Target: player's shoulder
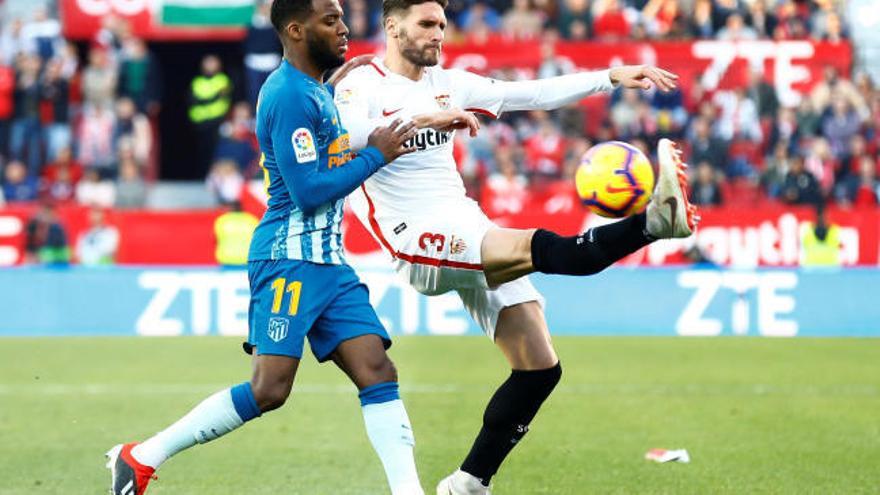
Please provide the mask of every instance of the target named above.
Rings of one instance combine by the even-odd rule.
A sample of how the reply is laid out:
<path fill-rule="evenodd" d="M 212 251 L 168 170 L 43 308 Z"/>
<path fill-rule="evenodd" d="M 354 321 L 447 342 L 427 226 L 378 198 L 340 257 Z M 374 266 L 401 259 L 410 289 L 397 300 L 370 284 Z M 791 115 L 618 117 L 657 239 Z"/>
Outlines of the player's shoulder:
<path fill-rule="evenodd" d="M 340 89 L 345 89 L 362 88 L 379 84 L 386 77 L 386 73 L 381 69 L 374 59 L 374 60 L 366 64 L 353 69 L 337 83 L 336 87 L 337 91 Z"/>

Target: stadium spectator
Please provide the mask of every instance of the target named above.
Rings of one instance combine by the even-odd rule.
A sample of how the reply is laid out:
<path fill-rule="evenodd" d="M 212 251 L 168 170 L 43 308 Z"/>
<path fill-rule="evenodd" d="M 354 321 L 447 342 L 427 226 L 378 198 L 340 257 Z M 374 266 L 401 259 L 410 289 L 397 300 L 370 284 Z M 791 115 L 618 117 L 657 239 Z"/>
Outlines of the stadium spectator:
<path fill-rule="evenodd" d="M 116 100 L 114 125 L 112 135 L 115 146 L 114 150 L 118 153 L 120 148 L 130 147 L 133 158 L 140 164 L 145 164 L 149 159 L 152 148 L 152 130 L 146 116 L 139 112 L 133 100 L 127 97 L 123 97 Z"/>
<path fill-rule="evenodd" d="M 31 38 L 26 37 L 23 32 L 24 25 L 21 19 L 15 17 L 8 25 L 0 27 L 5 29 L 0 30 L 0 65 L 5 65 L 9 66 L 14 65 L 20 55 L 25 55 L 36 54 L 37 50 L 36 46 Z"/>
<path fill-rule="evenodd" d="M 41 83 L 40 94 L 40 111 L 43 127 L 45 148 L 47 160 L 55 160 L 60 150 L 71 146 L 70 101 L 70 92 L 68 80 L 64 78 L 62 71 L 62 61 L 58 59 L 53 59 L 47 62 Z"/>
<path fill-rule="evenodd" d="M 26 162 L 30 175 L 38 176 L 41 160 L 40 92 L 39 75 L 41 67 L 40 58 L 34 55 L 23 55 L 18 58 L 18 69 L 14 94 L 14 113 L 10 133 L 10 155 L 14 158 Z"/>
<path fill-rule="evenodd" d="M 248 170 L 255 162 L 258 156 L 258 147 L 255 134 L 255 121 L 249 103 L 239 102 L 232 109 L 226 122 L 221 125 L 219 132 L 220 136 L 214 157 L 215 161 L 219 159 L 227 159 L 235 161 L 239 169 L 243 172 Z"/>
<path fill-rule="evenodd" d="M 775 120 L 771 122 L 771 126 L 767 143 L 770 149 L 774 149 L 777 144 L 781 144 L 787 147 L 790 151 L 794 151 L 798 145 L 802 134 L 802 123 L 799 121 L 798 116 L 793 108 L 782 107 L 778 110 L 778 114 Z M 809 122 L 805 125 L 815 125 Z"/>
<path fill-rule="evenodd" d="M 612 105 L 609 116 L 611 124 L 614 126 L 614 132 L 623 139 L 638 135 L 641 133 L 639 124 L 641 100 L 641 94 L 639 90 L 633 89 L 620 89 L 620 97 L 618 101 Z"/>
<path fill-rule="evenodd" d="M 731 41 L 756 40 L 758 36 L 756 31 L 745 23 L 742 15 L 736 11 L 727 16 L 724 27 L 718 31 L 716 38 L 723 41 Z"/>
<path fill-rule="evenodd" d="M 28 222 L 25 232 L 25 263 L 35 263 L 53 265 L 66 265 L 70 260 L 70 250 L 68 244 L 66 231 L 58 219 L 54 205 L 48 202 L 43 202 L 34 216 Z"/>
<path fill-rule="evenodd" d="M 750 68 L 748 75 L 748 85 L 746 91 L 747 97 L 754 102 L 757 108 L 758 115 L 760 119 L 773 119 L 777 114 L 780 107 L 775 88 L 766 80 L 763 71 Z"/>
<path fill-rule="evenodd" d="M 559 11 L 556 17 L 556 28 L 562 37 L 568 39 L 586 39 L 589 35 L 589 28 L 592 24 L 592 19 L 589 6 L 589 0 L 563 0 L 559 5 Z"/>
<path fill-rule="evenodd" d="M 82 91 L 84 104 L 88 107 L 111 108 L 115 99 L 118 80 L 118 72 L 113 65 L 106 48 L 94 45 L 89 51 L 88 64 L 82 72 Z"/>
<path fill-rule="evenodd" d="M 495 160 L 497 164 L 497 171 L 489 175 L 486 185 L 485 196 L 487 209 L 495 213 L 519 213 L 524 209 L 528 196 L 528 180 L 520 171 L 516 159 L 516 153 L 512 146 L 498 146 L 495 151 Z"/>
<path fill-rule="evenodd" d="M 810 94 L 811 103 L 814 110 L 820 112 L 824 109 L 829 108 L 836 97 L 840 98 L 849 103 L 859 116 L 861 121 L 867 119 L 870 113 L 867 103 L 852 82 L 846 79 L 841 77 L 837 68 L 831 65 L 827 65 L 823 70 L 823 80 L 814 86 Z"/>
<path fill-rule="evenodd" d="M 821 194 L 818 181 L 814 175 L 806 170 L 803 157 L 797 156 L 793 156 L 789 163 L 789 168 L 782 186 L 780 199 L 785 203 L 795 205 L 806 204 L 817 205 L 821 199 Z"/>
<path fill-rule="evenodd" d="M 7 202 L 22 202 L 37 200 L 38 192 L 38 182 L 36 177 L 28 174 L 26 166 L 20 161 L 16 160 L 12 160 L 4 167 L 3 190 L 4 197 Z"/>
<path fill-rule="evenodd" d="M 861 127 L 861 123 L 858 116 L 847 101 L 842 98 L 838 97 L 832 100 L 832 102 L 829 115 L 825 117 L 822 123 L 822 134 L 829 142 L 833 155 L 839 159 L 844 157 L 848 151 L 849 145 L 852 139 L 859 131 Z"/>
<path fill-rule="evenodd" d="M 86 231 L 81 234 L 77 240 L 75 250 L 76 258 L 82 266 L 102 266 L 114 264 L 119 246 L 120 236 L 118 229 L 106 223 L 106 212 L 100 208 L 91 208 L 88 213 L 90 226 Z"/>
<path fill-rule="evenodd" d="M 715 31 L 713 20 L 713 5 L 711 0 L 695 0 L 693 14 L 690 19 L 689 24 L 689 31 L 691 35 L 697 38 L 711 38 Z"/>
<path fill-rule="evenodd" d="M 219 57 L 213 54 L 203 57 L 201 64 L 201 73 L 194 78 L 191 84 L 189 115 L 190 120 L 194 127 L 196 136 L 196 153 L 195 166 L 200 176 L 206 176 L 213 158 L 218 139 L 218 130 L 231 106 L 232 82 L 228 75 L 222 72 L 222 64 Z"/>
<path fill-rule="evenodd" d="M 771 37 L 777 25 L 777 20 L 775 15 L 769 11 L 766 0 L 752 0 L 749 4 L 748 8 L 747 23 L 756 33 L 759 38 L 763 39 L 767 39 Z"/>
<path fill-rule="evenodd" d="M 110 107 L 106 107 L 102 104 L 88 105 L 83 112 L 77 133 L 79 148 L 79 159 L 87 168 L 99 171 L 102 177 L 111 178 L 115 176 L 116 170 L 116 144 L 113 139 L 116 120 L 113 112 Z"/>
<path fill-rule="evenodd" d="M 30 40 L 36 50 L 36 53 L 43 61 L 47 61 L 55 56 L 60 50 L 63 44 L 61 37 L 61 26 L 57 19 L 50 17 L 45 6 L 40 5 L 32 9 L 32 20 L 24 25 L 22 31 L 23 35 Z"/>
<path fill-rule="evenodd" d="M 537 72 L 537 77 L 542 79 L 566 74 L 574 72 L 575 68 L 569 60 L 559 57 L 556 54 L 554 41 L 546 40 L 541 43 L 541 60 Z M 514 78 L 503 78 L 507 80 L 514 80 Z"/>
<path fill-rule="evenodd" d="M 470 33 L 477 32 L 484 27 L 493 33 L 499 31 L 501 24 L 501 17 L 495 9 L 478 0 L 472 3 L 470 7 L 459 16 L 457 24 L 463 31 Z"/>
<path fill-rule="evenodd" d="M 779 198 L 782 194 L 783 189 L 790 165 L 790 149 L 786 142 L 780 141 L 774 147 L 772 155 L 766 159 L 764 169 L 761 173 L 759 179 L 759 183 L 764 189 L 767 195 L 772 198 Z"/>
<path fill-rule="evenodd" d="M 835 190 L 835 197 L 838 203 L 843 206 L 852 206 L 858 208 L 877 207 L 880 196 L 880 181 L 877 177 L 877 165 L 875 159 L 868 155 L 859 156 L 857 173 L 849 175 L 843 179 Z"/>
<path fill-rule="evenodd" d="M 501 30 L 504 35 L 512 39 L 527 40 L 536 39 L 540 37 L 545 19 L 542 12 L 534 8 L 530 0 L 513 0 L 512 8 L 508 10 L 502 15 L 501 24 Z"/>
<path fill-rule="evenodd" d="M 242 210 L 241 204 L 236 200 L 229 204 L 230 209 L 217 217 L 214 222 L 214 231 L 216 244 L 215 257 L 218 264 L 225 266 L 241 266 L 247 264 L 248 253 L 252 235 L 260 220 L 250 213 Z"/>
<path fill-rule="evenodd" d="M 206 181 L 208 189 L 212 192 L 219 204 L 224 205 L 230 205 L 239 200 L 244 183 L 244 178 L 235 161 L 227 159 L 222 159 L 215 162 L 208 175 Z"/>
<path fill-rule="evenodd" d="M 561 179 L 566 143 L 564 137 L 554 123 L 547 118 L 539 124 L 537 133 L 526 139 L 524 143 L 526 170 L 532 180 Z"/>
<path fill-rule="evenodd" d="M 269 12 L 271 4 L 270 0 L 259 0 L 257 4 L 251 23 L 243 43 L 246 92 L 251 108 L 255 108 L 260 88 L 265 80 L 281 61 L 281 45 L 269 19 Z M 363 12 L 366 8 L 361 0 L 358 2 L 350 2 L 346 4 L 345 14 L 351 19 L 353 12 Z M 367 27 L 358 30 L 356 23 L 348 22 L 352 38 L 365 38 L 369 36 Z M 359 11 L 354 7 L 359 4 L 364 7 Z"/>
<path fill-rule="evenodd" d="M 720 108 L 720 113 L 716 127 L 717 136 L 728 142 L 738 139 L 743 139 L 759 143 L 762 139 L 762 132 L 757 107 L 754 101 L 748 97 L 745 88 L 735 88 L 737 89 L 718 91 L 712 100 Z"/>
<path fill-rule="evenodd" d="M 798 137 L 811 136 L 818 135 L 820 131 L 822 122 L 821 112 L 821 108 L 815 108 L 812 98 L 804 98 L 798 107 L 796 116 L 798 132 Z"/>
<path fill-rule="evenodd" d="M 804 159 L 805 169 L 817 180 L 823 198 L 828 196 L 833 186 L 835 178 L 838 174 L 840 163 L 834 156 L 827 140 L 821 138 L 817 138 L 812 141 L 809 147 L 806 151 Z"/>
<path fill-rule="evenodd" d="M 142 208 L 146 205 L 147 190 L 147 186 L 141 174 L 140 168 L 132 156 L 127 156 L 120 159 L 119 172 L 115 186 L 116 192 L 114 206 L 120 209 Z"/>
<path fill-rule="evenodd" d="M 716 170 L 709 162 L 703 161 L 698 163 L 694 174 L 694 178 L 691 182 L 690 199 L 691 203 L 703 206 L 717 206 L 722 204 L 722 197 Z"/>
<path fill-rule="evenodd" d="M 626 39 L 630 34 L 630 25 L 624 13 L 623 8 L 619 0 L 596 0 L 593 4 L 593 20 L 592 33 L 596 39 L 610 41 Z"/>
<path fill-rule="evenodd" d="M 139 113 L 156 117 L 160 108 L 161 91 L 160 66 L 150 52 L 144 40 L 134 36 L 127 36 L 121 44 L 118 80 L 118 95 L 129 98 L 134 102 Z"/>
<path fill-rule="evenodd" d="M 709 162 L 717 171 L 724 172 L 727 170 L 727 164 L 728 156 L 726 143 L 723 140 L 712 135 L 710 121 L 702 117 L 698 117 L 692 121 L 690 144 L 691 142 L 691 148 L 689 159 L 694 163 Z"/>
<path fill-rule="evenodd" d="M 83 177 L 76 186 L 76 198 L 78 203 L 85 205 L 107 208 L 112 207 L 115 201 L 115 190 L 114 183 L 109 180 L 103 178 L 97 170 L 87 168 L 84 173 Z"/>
<path fill-rule="evenodd" d="M 82 165 L 73 160 L 72 152 L 68 146 L 60 149 L 55 160 L 44 167 L 41 179 L 41 197 L 58 204 L 73 201 L 75 197 L 76 186 L 81 179 L 84 173 Z"/>

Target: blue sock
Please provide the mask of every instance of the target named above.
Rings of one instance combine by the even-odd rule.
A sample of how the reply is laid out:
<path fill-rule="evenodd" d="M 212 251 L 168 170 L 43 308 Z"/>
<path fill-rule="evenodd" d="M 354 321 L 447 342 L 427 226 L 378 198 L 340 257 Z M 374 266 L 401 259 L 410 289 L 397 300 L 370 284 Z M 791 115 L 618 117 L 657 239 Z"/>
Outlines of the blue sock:
<path fill-rule="evenodd" d="M 362 407 L 371 404 L 376 404 L 388 402 L 394 400 L 399 399 L 398 382 L 385 382 L 366 387 L 359 392 L 359 396 Z"/>
<path fill-rule="evenodd" d="M 244 382 L 231 388 L 230 390 L 234 407 L 241 420 L 245 422 L 260 416 L 261 412 L 254 397 L 250 382 Z"/>

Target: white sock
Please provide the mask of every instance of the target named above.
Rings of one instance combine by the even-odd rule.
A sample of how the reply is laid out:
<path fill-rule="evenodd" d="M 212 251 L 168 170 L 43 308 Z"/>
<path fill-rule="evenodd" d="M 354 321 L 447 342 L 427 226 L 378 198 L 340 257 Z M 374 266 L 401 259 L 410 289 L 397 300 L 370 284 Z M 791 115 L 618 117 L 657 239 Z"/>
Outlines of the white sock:
<path fill-rule="evenodd" d="M 415 441 L 409 419 L 402 400 L 398 399 L 386 402 L 363 405 L 362 408 L 367 434 L 384 467 L 392 495 L 424 495 L 418 476 L 413 453 Z"/>
<path fill-rule="evenodd" d="M 140 463 L 157 469 L 165 460 L 183 450 L 193 446 L 197 443 L 206 443 L 234 430 L 244 423 L 234 406 L 230 389 L 225 389 L 207 398 L 182 418 L 164 430 L 132 448 L 132 456 Z"/>

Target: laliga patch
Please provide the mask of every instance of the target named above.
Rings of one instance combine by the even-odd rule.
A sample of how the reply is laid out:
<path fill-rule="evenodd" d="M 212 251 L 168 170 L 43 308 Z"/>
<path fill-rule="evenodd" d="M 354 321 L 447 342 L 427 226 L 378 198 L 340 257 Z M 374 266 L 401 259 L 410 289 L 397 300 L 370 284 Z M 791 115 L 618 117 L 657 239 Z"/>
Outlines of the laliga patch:
<path fill-rule="evenodd" d="M 344 89 L 335 93 L 335 102 L 338 106 L 342 106 L 346 105 L 350 103 L 353 97 L 353 90 L 349 89 Z"/>
<path fill-rule="evenodd" d="M 296 159 L 298 163 L 305 163 L 317 160 L 317 152 L 312 134 L 307 128 L 298 128 L 293 133 L 291 139 L 295 154 Z"/>

